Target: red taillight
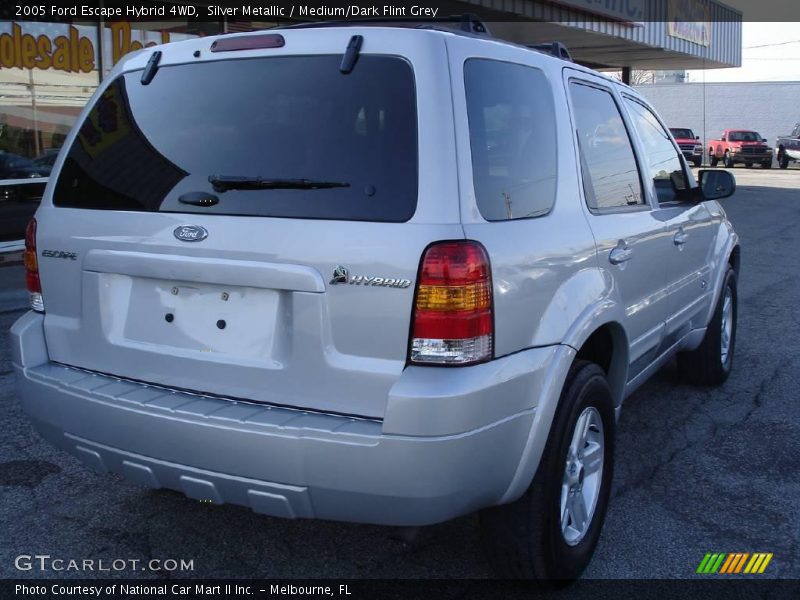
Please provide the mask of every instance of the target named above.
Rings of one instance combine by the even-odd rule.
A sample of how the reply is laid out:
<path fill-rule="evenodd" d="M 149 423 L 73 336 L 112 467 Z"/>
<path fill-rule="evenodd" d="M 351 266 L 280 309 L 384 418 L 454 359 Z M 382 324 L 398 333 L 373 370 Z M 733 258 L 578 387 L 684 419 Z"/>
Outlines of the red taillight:
<path fill-rule="evenodd" d="M 41 284 L 39 274 L 36 243 L 36 234 L 37 224 L 35 219 L 31 219 L 26 229 L 25 242 L 24 262 L 26 273 L 26 286 L 29 293 L 30 305 L 32 309 L 40 312 L 44 312 Z"/>
<path fill-rule="evenodd" d="M 429 247 L 423 256 L 415 296 L 410 360 L 414 363 L 467 364 L 478 362 L 491 358 L 493 346 L 492 286 L 489 261 L 483 246 L 473 241 L 439 242 Z"/>

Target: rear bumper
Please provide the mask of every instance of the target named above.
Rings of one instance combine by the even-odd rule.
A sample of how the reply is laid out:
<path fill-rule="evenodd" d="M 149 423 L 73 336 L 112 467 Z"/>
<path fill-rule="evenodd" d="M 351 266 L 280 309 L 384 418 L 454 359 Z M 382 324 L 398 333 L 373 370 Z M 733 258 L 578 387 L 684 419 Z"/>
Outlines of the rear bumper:
<path fill-rule="evenodd" d="M 248 506 L 258 513 L 290 518 L 318 518 L 392 525 L 421 525 L 444 521 L 499 502 L 513 482 L 532 430 L 541 383 L 557 352 L 554 348 L 535 349 L 467 369 L 407 369 L 396 386 L 383 422 L 257 405 L 175 391 L 88 372 L 48 362 L 41 315 L 29 312 L 12 327 L 13 353 L 19 396 L 36 429 L 47 439 L 100 472 L 113 471 L 143 485 L 176 489 L 195 499 Z M 461 385 L 448 394 L 441 384 L 462 370 Z M 429 412 L 418 412 L 427 385 Z M 509 414 L 496 414 L 498 405 Z"/>

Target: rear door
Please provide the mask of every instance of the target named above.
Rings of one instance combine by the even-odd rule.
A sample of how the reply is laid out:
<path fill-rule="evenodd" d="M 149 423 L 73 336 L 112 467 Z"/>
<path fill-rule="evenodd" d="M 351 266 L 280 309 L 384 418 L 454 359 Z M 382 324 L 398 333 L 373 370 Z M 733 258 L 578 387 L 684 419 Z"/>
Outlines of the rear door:
<path fill-rule="evenodd" d="M 665 255 L 671 248 L 667 237 L 665 224 L 658 216 L 649 196 L 643 186 L 628 125 L 624 121 L 617 97 L 604 80 L 566 70 L 583 182 L 583 188 L 589 222 L 596 241 L 600 266 L 612 276 L 624 307 L 627 320 L 625 324 L 631 348 L 629 377 L 634 377 L 653 360 L 662 340 L 667 309 Z"/>
<path fill-rule="evenodd" d="M 282 32 L 284 47 L 211 53 L 209 39 L 164 47 L 159 69 L 148 85 L 141 82 L 147 53 L 130 60 L 95 97 L 94 104 L 70 138 L 71 147 L 56 168 L 45 205 L 38 215 L 40 263 L 46 313 L 45 332 L 52 361 L 165 386 L 296 407 L 381 418 L 390 388 L 404 370 L 416 273 L 423 250 L 431 241 L 463 237 L 458 221 L 449 90 L 444 45 L 439 35 L 424 32 L 344 29 Z M 342 55 L 356 32 L 364 37 L 362 52 L 351 73 L 341 72 Z M 193 58 L 195 49 L 210 60 Z"/>

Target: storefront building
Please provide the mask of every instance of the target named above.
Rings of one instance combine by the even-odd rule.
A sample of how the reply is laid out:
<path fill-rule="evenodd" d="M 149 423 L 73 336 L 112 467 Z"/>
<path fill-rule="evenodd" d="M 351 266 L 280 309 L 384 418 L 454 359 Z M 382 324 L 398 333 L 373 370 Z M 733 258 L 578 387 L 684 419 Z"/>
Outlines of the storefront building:
<path fill-rule="evenodd" d="M 17 238 L 34 209 L 59 150 L 85 103 L 116 62 L 124 55 L 141 48 L 200 36 L 273 27 L 277 21 L 191 21 L 54 23 L 25 21 L 0 21 L 0 241 Z M 653 69 L 719 68 L 741 64 L 741 14 L 713 0 L 528 0 L 465 0 L 448 3 L 447 13 L 475 13 L 489 22 L 493 36 L 526 45 L 558 40 L 567 46 L 575 61 L 595 68 L 621 70 L 624 76 L 632 68 Z"/>

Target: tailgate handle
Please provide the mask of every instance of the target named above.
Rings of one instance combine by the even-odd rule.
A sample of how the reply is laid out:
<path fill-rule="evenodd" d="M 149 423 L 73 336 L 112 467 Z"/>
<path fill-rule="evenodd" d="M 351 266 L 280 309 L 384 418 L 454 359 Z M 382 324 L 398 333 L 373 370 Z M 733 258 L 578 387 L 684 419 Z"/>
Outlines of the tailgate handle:
<path fill-rule="evenodd" d="M 302 292 L 323 293 L 325 288 L 324 280 L 317 270 L 309 266 L 180 255 L 94 249 L 87 253 L 84 259 L 83 270 L 89 272 L 108 273 L 139 277 L 224 285 L 241 286 Z"/>

